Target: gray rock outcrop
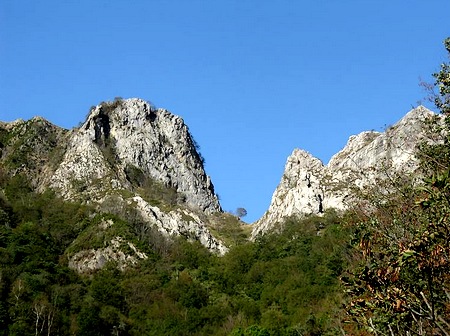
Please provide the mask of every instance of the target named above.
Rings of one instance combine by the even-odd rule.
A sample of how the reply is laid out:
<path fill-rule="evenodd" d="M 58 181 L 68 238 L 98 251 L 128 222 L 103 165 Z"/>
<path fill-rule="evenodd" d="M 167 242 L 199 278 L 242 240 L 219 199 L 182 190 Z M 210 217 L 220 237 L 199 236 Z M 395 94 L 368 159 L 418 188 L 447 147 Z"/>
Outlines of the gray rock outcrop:
<path fill-rule="evenodd" d="M 128 200 L 128 202 L 134 204 L 135 209 L 137 210 L 144 221 L 155 227 L 163 234 L 167 236 L 182 236 L 190 240 L 197 240 L 211 251 L 219 255 L 224 255 L 229 249 L 220 241 L 213 236 L 202 219 L 195 213 L 186 209 L 178 209 L 167 212 L 163 212 L 157 207 L 151 205 L 139 196 L 136 196 Z"/>
<path fill-rule="evenodd" d="M 350 137 L 345 147 L 331 158 L 327 166 L 307 152 L 296 148 L 287 161 L 281 181 L 274 193 L 268 210 L 254 225 L 252 236 L 254 238 L 277 227 L 278 223 L 289 217 L 313 214 L 319 215 L 328 209 L 344 210 L 356 200 L 355 191 L 371 186 L 380 185 L 380 182 L 402 174 L 410 176 L 418 169 L 418 161 L 415 156 L 416 147 L 418 143 L 426 138 L 426 129 L 424 121 L 435 114 L 423 106 L 419 106 L 409 112 L 398 122 L 384 132 L 368 131 Z"/>
<path fill-rule="evenodd" d="M 130 182 L 126 169 L 131 167 L 185 196 L 186 205 L 208 213 L 220 211 L 221 209 L 211 181 L 204 171 L 202 159 L 195 147 L 194 141 L 182 119 L 163 109 L 155 109 L 149 103 L 139 99 L 127 99 L 99 105 L 92 110 L 84 124 L 71 137 L 63 160 L 51 180 L 51 186 L 59 190 L 64 197 L 71 199 L 80 194 L 95 199 L 101 197 L 101 193 L 109 188 L 113 190 L 128 189 Z"/>

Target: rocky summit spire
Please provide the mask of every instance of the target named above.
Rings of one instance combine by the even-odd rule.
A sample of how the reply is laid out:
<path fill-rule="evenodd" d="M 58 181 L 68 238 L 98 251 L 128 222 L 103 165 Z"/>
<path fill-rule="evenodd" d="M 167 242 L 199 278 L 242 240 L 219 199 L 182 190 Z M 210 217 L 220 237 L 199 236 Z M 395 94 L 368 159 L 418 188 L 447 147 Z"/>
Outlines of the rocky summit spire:
<path fill-rule="evenodd" d="M 70 138 L 68 148 L 62 162 L 51 180 L 51 185 L 59 190 L 67 199 L 87 195 L 93 198 L 101 198 L 105 189 L 129 189 L 131 184 L 142 184 L 145 176 L 179 193 L 188 206 L 209 213 L 222 210 L 210 179 L 204 171 L 203 160 L 196 148 L 195 143 L 183 119 L 163 109 L 156 109 L 146 101 L 139 99 L 126 99 L 101 104 L 92 109 L 85 122 Z"/>

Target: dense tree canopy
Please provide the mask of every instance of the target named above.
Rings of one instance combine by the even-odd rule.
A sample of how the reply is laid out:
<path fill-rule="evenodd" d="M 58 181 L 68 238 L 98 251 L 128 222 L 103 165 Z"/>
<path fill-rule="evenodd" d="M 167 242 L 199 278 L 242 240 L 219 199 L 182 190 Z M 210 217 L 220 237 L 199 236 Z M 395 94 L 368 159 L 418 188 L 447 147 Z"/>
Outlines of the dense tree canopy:
<path fill-rule="evenodd" d="M 87 237 L 98 220 L 94 209 L 78 204 L 64 202 L 50 192 L 39 194 L 32 192 L 23 176 L 18 175 L 13 178 L 5 179 L 1 189 L 6 192 L 0 198 L 0 321 L 0 335 L 112 335 L 307 335 L 332 334 L 339 331 L 341 292 L 338 277 L 347 264 L 349 234 L 334 214 L 300 220 L 292 219 L 287 222 L 283 233 L 265 236 L 258 241 L 238 244 L 223 258 L 209 253 L 200 243 L 177 239 L 167 244 L 165 250 L 149 241 L 145 235 L 135 237 L 134 243 L 150 257 L 134 266 L 120 272 L 114 263 L 92 274 L 79 275 L 67 267 L 67 252 L 73 249 L 72 241 L 78 237 Z M 137 221 L 121 221 L 119 229 L 130 234 Z"/>

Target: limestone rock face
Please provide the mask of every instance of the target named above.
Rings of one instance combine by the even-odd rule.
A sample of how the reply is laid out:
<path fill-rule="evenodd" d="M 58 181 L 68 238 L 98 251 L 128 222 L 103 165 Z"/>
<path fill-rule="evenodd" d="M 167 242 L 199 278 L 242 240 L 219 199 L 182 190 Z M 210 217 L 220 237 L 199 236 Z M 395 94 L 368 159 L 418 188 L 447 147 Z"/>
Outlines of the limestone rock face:
<path fill-rule="evenodd" d="M 155 109 L 148 103 L 140 99 L 127 99 L 99 105 L 92 110 L 84 124 L 71 138 L 63 161 L 53 177 L 51 185 L 59 190 L 65 197 L 70 199 L 83 192 L 93 198 L 99 197 L 98 193 L 108 187 L 115 189 L 127 188 L 131 180 L 127 174 L 127 168 L 132 167 L 184 195 L 189 206 L 209 213 L 222 210 L 210 179 L 204 171 L 202 159 L 196 150 L 194 142 L 182 119 L 163 109 Z"/>
<path fill-rule="evenodd" d="M 355 201 L 354 190 L 375 185 L 397 174 L 411 175 L 418 167 L 418 162 L 415 156 L 416 145 L 426 137 L 424 121 L 435 114 L 421 105 L 409 112 L 398 122 L 384 132 L 364 132 L 350 137 L 345 147 L 331 158 L 330 162 L 326 165 L 306 151 L 295 149 L 287 161 L 281 181 L 274 193 L 269 209 L 259 220 L 255 222 L 252 234 L 253 238 L 277 227 L 277 223 L 282 222 L 286 217 L 313 214 L 320 214 L 329 209 L 344 210 Z"/>
<path fill-rule="evenodd" d="M 356 176 L 362 180 L 358 183 L 371 182 L 367 175 L 379 175 L 384 170 L 400 171 L 411 172 L 415 170 L 418 162 L 415 157 L 416 147 L 420 141 L 426 138 L 424 121 L 428 118 L 432 117 L 434 113 L 422 106 L 420 106 L 408 112 L 399 122 L 394 125 L 387 128 L 385 132 L 363 132 L 350 138 L 345 148 L 333 156 L 327 166 L 332 172 L 339 172 L 344 175 L 347 171 L 358 175 Z"/>
<path fill-rule="evenodd" d="M 69 131 L 60 128 L 39 117 L 27 121 L 19 120 L 8 123 L 0 122 L 0 178 L 4 173 L 11 177 L 20 173 L 30 181 L 34 190 L 42 192 L 50 188 L 65 199 L 92 205 L 100 213 L 112 213 L 127 221 L 132 216 L 138 216 L 140 221 L 167 236 L 183 236 L 190 240 L 197 240 L 211 251 L 223 255 L 227 250 L 224 244 L 212 235 L 208 228 L 208 215 L 222 210 L 210 178 L 205 173 L 203 161 L 196 144 L 182 118 L 172 114 L 164 109 L 157 109 L 144 100 L 134 98 L 102 103 L 91 110 L 82 126 Z M 101 268 L 106 262 L 113 261 L 122 269 L 146 258 L 130 246 L 131 242 L 123 237 L 114 235 L 111 227 L 104 227 L 105 239 L 102 248 L 84 249 L 69 257 L 69 265 L 81 273 Z"/>
<path fill-rule="evenodd" d="M 214 237 L 200 217 L 193 212 L 186 209 L 178 209 L 168 212 L 163 212 L 157 207 L 151 205 L 139 196 L 136 196 L 128 200 L 130 203 L 134 203 L 136 208 L 144 220 L 151 225 L 157 227 L 160 232 L 166 235 L 171 236 L 175 235 L 184 237 L 190 240 L 197 240 L 204 246 L 210 250 L 220 255 L 224 255 L 229 249 L 220 241 Z"/>
<path fill-rule="evenodd" d="M 51 187 L 57 190 L 67 199 L 81 199 L 93 203 L 101 204 L 112 195 L 117 198 L 116 207 L 125 202 L 134 208 L 148 224 L 154 226 L 163 234 L 175 236 L 179 235 L 198 240 L 211 251 L 222 254 L 228 249 L 219 240 L 212 236 L 206 226 L 195 213 L 210 213 L 222 211 L 210 179 L 204 171 L 203 160 L 197 151 L 195 143 L 182 119 L 163 109 L 155 109 L 146 101 L 139 99 L 128 99 L 101 104 L 92 109 L 85 122 L 70 138 L 63 160 L 51 179 Z M 151 205 L 140 196 L 139 190 L 148 178 L 156 184 L 146 188 L 154 189 L 162 187 L 177 194 L 177 202 L 183 203 L 181 207 L 174 205 L 174 209 L 163 210 L 156 205 Z M 98 258 L 93 256 L 93 265 Z M 123 198 L 124 190 L 128 197 Z"/>
<path fill-rule="evenodd" d="M 118 236 L 109 241 L 107 247 L 95 249 L 83 250 L 77 253 L 71 257 L 68 264 L 69 268 L 73 269 L 80 273 L 85 273 L 98 270 L 104 267 L 107 262 L 115 262 L 120 270 L 124 270 L 128 267 L 137 264 L 139 259 L 146 259 L 149 257 L 144 253 L 139 251 L 131 242 L 126 242 L 122 237 Z M 125 249 L 131 249 L 132 253 L 124 253 Z"/>
<path fill-rule="evenodd" d="M 101 269 L 109 262 L 114 262 L 120 270 L 125 270 L 126 268 L 137 264 L 139 260 L 147 259 L 149 257 L 146 254 L 138 250 L 133 243 L 127 240 L 126 238 L 119 235 L 103 240 L 103 247 L 95 247 L 79 250 L 74 253 L 69 253 L 68 258 L 69 259 L 68 266 L 80 273 L 85 273 L 95 271 Z M 102 236 L 107 234 L 107 230 L 116 225 L 112 219 L 103 219 L 96 226 L 94 229 L 96 235 Z M 71 245 L 77 245 L 77 238 Z"/>
<path fill-rule="evenodd" d="M 273 223 L 277 222 L 281 219 L 297 213 L 317 213 L 322 211 L 323 203 L 323 192 L 320 181 L 324 178 L 325 168 L 323 164 L 319 159 L 315 158 L 309 153 L 303 150 L 295 149 L 292 154 L 288 157 L 283 175 L 280 183 L 273 195 L 270 207 L 266 213 L 259 221 L 255 223 L 254 235 L 264 232 L 270 229 Z"/>

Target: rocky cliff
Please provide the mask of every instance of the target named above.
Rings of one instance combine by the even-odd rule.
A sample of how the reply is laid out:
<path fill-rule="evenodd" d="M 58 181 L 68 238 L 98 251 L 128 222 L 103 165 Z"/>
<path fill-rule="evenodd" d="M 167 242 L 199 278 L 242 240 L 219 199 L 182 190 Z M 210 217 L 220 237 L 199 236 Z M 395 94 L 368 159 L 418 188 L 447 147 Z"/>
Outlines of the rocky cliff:
<path fill-rule="evenodd" d="M 350 137 L 345 147 L 339 152 L 333 156 L 327 165 L 304 150 L 295 149 L 292 154 L 287 160 L 281 182 L 274 192 L 269 209 L 254 225 L 252 234 L 253 238 L 273 229 L 287 217 L 312 214 L 321 214 L 328 209 L 344 210 L 356 200 L 358 191 L 370 186 L 382 186 L 382 182 L 399 175 L 407 176 L 413 178 L 414 173 L 418 167 L 418 162 L 415 156 L 416 145 L 426 137 L 426 126 L 424 121 L 435 114 L 420 105 L 406 114 L 399 122 L 382 132 L 368 131 Z"/>
<path fill-rule="evenodd" d="M 151 178 L 185 196 L 185 203 L 190 207 L 211 213 L 221 209 L 211 181 L 204 171 L 202 160 L 195 147 L 193 139 L 182 119 L 163 109 L 155 109 L 148 103 L 140 99 L 129 99 L 101 104 L 93 109 L 85 122 L 71 137 L 63 160 L 51 180 L 51 186 L 58 189 L 67 198 L 79 197 L 81 195 L 88 195 L 93 198 L 100 197 L 105 188 L 118 189 L 128 189 L 133 182 L 141 183 L 139 175 Z"/>
<path fill-rule="evenodd" d="M 164 109 L 157 109 L 142 99 L 119 99 L 112 102 L 104 102 L 93 108 L 81 126 L 70 131 L 62 129 L 39 117 L 28 121 L 18 120 L 13 123 L 0 123 L 0 179 L 3 173 L 11 177 L 26 176 L 35 190 L 42 192 L 50 188 L 66 200 L 84 203 L 95 207 L 100 211 L 113 213 L 123 217 L 131 212 L 142 222 L 166 236 L 180 235 L 192 240 L 198 240 L 210 250 L 220 254 L 225 253 L 227 249 L 223 243 L 211 234 L 207 215 L 222 211 L 212 183 L 203 166 L 203 159 L 198 151 L 198 147 L 183 120 Z M 119 245 L 131 246 L 125 237 L 115 236 L 107 241 L 101 249 L 79 251 L 71 257 L 69 264 L 80 271 L 91 270 L 102 266 L 105 260 L 111 260 L 117 255 L 120 268 L 124 268 L 128 259 L 131 264 L 143 256 L 125 257 L 118 249 Z"/>

